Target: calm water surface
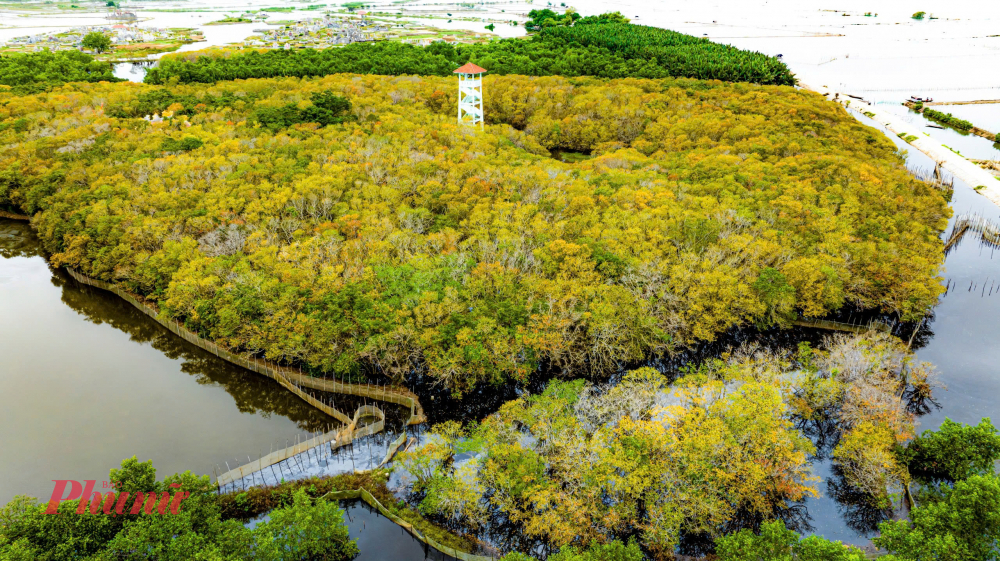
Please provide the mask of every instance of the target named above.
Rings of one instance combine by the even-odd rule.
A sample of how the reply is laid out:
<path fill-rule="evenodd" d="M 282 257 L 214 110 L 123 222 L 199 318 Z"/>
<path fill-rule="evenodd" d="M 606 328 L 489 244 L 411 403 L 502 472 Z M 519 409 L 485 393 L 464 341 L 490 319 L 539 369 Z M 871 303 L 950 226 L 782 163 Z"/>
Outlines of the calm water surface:
<path fill-rule="evenodd" d="M 49 268 L 27 223 L 0 220 L 0 395 L 4 401 L 0 411 L 0 505 L 19 493 L 46 498 L 52 493 L 52 479 L 107 480 L 109 469 L 133 454 L 141 460 L 152 459 L 161 477 L 184 470 L 212 474 L 215 464 L 242 458 L 274 443 L 281 443 L 304 431 L 321 429 L 330 420 L 270 381 L 233 366 L 183 341 L 113 294 L 77 284 L 63 272 Z"/>

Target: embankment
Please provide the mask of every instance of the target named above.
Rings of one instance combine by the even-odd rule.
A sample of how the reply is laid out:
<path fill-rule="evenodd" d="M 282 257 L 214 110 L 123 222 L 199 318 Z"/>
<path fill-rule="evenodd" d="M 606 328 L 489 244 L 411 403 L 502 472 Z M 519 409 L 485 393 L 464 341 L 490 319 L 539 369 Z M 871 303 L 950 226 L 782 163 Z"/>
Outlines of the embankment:
<path fill-rule="evenodd" d="M 998 134 L 978 127 L 974 125 L 969 129 L 963 129 L 956 127 L 959 130 L 985 138 L 993 142 L 997 141 Z M 930 104 L 923 104 L 919 106 L 912 102 L 908 101 L 903 104 L 909 108 L 919 113 L 923 113 L 925 109 L 923 108 Z M 928 118 L 937 122 L 941 122 L 940 120 L 929 117 Z M 948 125 L 948 123 L 944 122 L 942 124 Z"/>

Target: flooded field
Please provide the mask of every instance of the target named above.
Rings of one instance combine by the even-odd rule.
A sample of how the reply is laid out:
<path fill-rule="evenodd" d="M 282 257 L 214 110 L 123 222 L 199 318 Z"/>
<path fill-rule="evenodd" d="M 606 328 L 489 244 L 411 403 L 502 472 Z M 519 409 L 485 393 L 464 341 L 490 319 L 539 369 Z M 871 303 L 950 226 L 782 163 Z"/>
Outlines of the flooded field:
<path fill-rule="evenodd" d="M 995 160 L 1000 159 L 1000 145 L 982 137 L 969 133 L 962 132 L 947 126 L 940 125 L 918 113 L 900 104 L 879 104 L 879 109 L 885 109 L 901 117 L 906 121 L 919 127 L 929 136 L 938 140 L 953 150 L 957 151 L 967 158 Z M 932 107 L 937 111 L 954 114 L 963 118 L 956 108 L 976 107 L 990 107 L 985 105 L 947 105 Z M 970 121 L 985 129 L 987 119 L 982 119 L 983 125 L 978 125 L 978 121 Z M 999 133 L 1000 127 L 994 127 Z"/>

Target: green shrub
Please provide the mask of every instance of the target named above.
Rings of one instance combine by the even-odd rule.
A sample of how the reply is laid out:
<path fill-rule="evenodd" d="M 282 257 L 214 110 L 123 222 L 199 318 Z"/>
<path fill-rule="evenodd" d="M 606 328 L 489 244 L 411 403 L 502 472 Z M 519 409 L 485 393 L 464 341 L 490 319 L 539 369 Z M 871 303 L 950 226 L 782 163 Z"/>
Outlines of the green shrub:
<path fill-rule="evenodd" d="M 294 104 L 287 104 L 283 106 L 262 108 L 255 111 L 253 119 L 264 127 L 274 131 L 300 123 L 314 122 L 324 126 L 342 123 L 354 117 L 346 114 L 351 110 L 351 104 L 346 98 L 336 95 L 329 91 L 315 92 L 311 97 L 312 105 L 301 110 Z"/>
<path fill-rule="evenodd" d="M 900 560 L 911 561 L 937 560 L 976 561 L 996 560 L 1000 551 L 1000 479 L 995 475 L 977 475 L 949 486 L 942 486 L 934 493 L 930 493 L 910 514 L 910 520 L 903 520 L 884 522 L 879 527 L 880 535 L 871 540 L 875 545 L 897 555 Z"/>
<path fill-rule="evenodd" d="M 531 18 L 523 24 L 528 31 L 538 31 L 546 27 L 561 26 L 571 26 L 577 20 L 581 18 L 578 13 L 567 10 L 565 14 L 561 15 L 549 9 L 536 10 L 529 11 L 528 17 Z"/>
<path fill-rule="evenodd" d="M 977 474 L 992 473 L 995 460 L 1000 459 L 1000 436 L 988 418 L 983 420 L 976 426 L 970 426 L 945 419 L 938 431 L 926 431 L 907 446 L 902 455 L 912 474 L 934 479 L 961 480 Z"/>
<path fill-rule="evenodd" d="M 973 124 L 971 122 L 954 117 L 951 113 L 942 113 L 929 108 L 924 108 L 923 113 L 927 118 L 953 127 L 954 128 L 967 132 L 973 128 Z"/>
<path fill-rule="evenodd" d="M 574 25 L 607 24 L 626 24 L 630 23 L 630 20 L 619 12 L 609 12 L 595 16 L 590 16 L 584 17 L 576 21 Z"/>
<path fill-rule="evenodd" d="M 280 559 L 321 559 L 329 561 L 346 561 L 357 556 L 359 551 L 355 541 L 349 539 L 348 529 L 344 522 L 344 512 L 336 503 L 320 499 L 312 500 L 303 488 L 294 493 L 293 505 L 270 512 L 270 519 L 260 524 L 253 532 L 257 534 L 258 544 L 262 541 L 273 543 L 282 554 Z"/>
<path fill-rule="evenodd" d="M 123 491 L 182 491 L 190 493 L 175 514 L 133 514 L 116 515 L 77 513 L 78 501 L 61 502 L 58 515 L 44 514 L 48 504 L 38 504 L 36 499 L 19 496 L 0 509 L 0 561 L 61 561 L 66 559 L 121 560 L 255 559 L 261 561 L 320 559 L 331 561 L 345 561 L 358 555 L 356 543 L 349 538 L 342 511 L 336 503 L 319 499 L 314 501 L 300 488 L 272 511 L 269 520 L 249 531 L 239 520 L 222 519 L 220 505 L 224 497 L 217 497 L 209 476 L 196 476 L 189 472 L 172 475 L 159 482 L 151 462 L 139 462 L 133 457 L 122 462 L 121 469 L 111 469 L 110 479 Z"/>
<path fill-rule="evenodd" d="M 756 535 L 748 529 L 741 530 L 737 533 L 719 538 L 716 542 L 716 552 L 720 561 L 865 561 L 865 555 L 862 550 L 852 547 L 845 547 L 840 541 L 830 541 L 818 536 L 810 536 L 804 539 L 791 530 L 787 529 L 783 521 L 772 521 L 762 525 L 760 534 Z"/>
<path fill-rule="evenodd" d="M 203 141 L 195 137 L 190 136 L 186 136 L 181 140 L 177 140 L 173 138 L 166 138 L 161 145 L 160 149 L 164 151 L 181 152 L 193 150 L 199 148 L 204 144 Z"/>

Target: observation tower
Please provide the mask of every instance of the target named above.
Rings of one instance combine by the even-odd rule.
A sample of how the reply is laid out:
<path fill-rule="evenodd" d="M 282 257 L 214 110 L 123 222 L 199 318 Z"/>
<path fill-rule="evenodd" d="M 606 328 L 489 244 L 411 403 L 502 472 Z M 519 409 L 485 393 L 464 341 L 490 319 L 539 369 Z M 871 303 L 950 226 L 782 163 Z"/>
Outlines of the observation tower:
<path fill-rule="evenodd" d="M 470 62 L 453 71 L 459 75 L 458 124 L 480 125 L 481 130 L 484 126 L 483 113 L 482 76 L 486 70 Z"/>

